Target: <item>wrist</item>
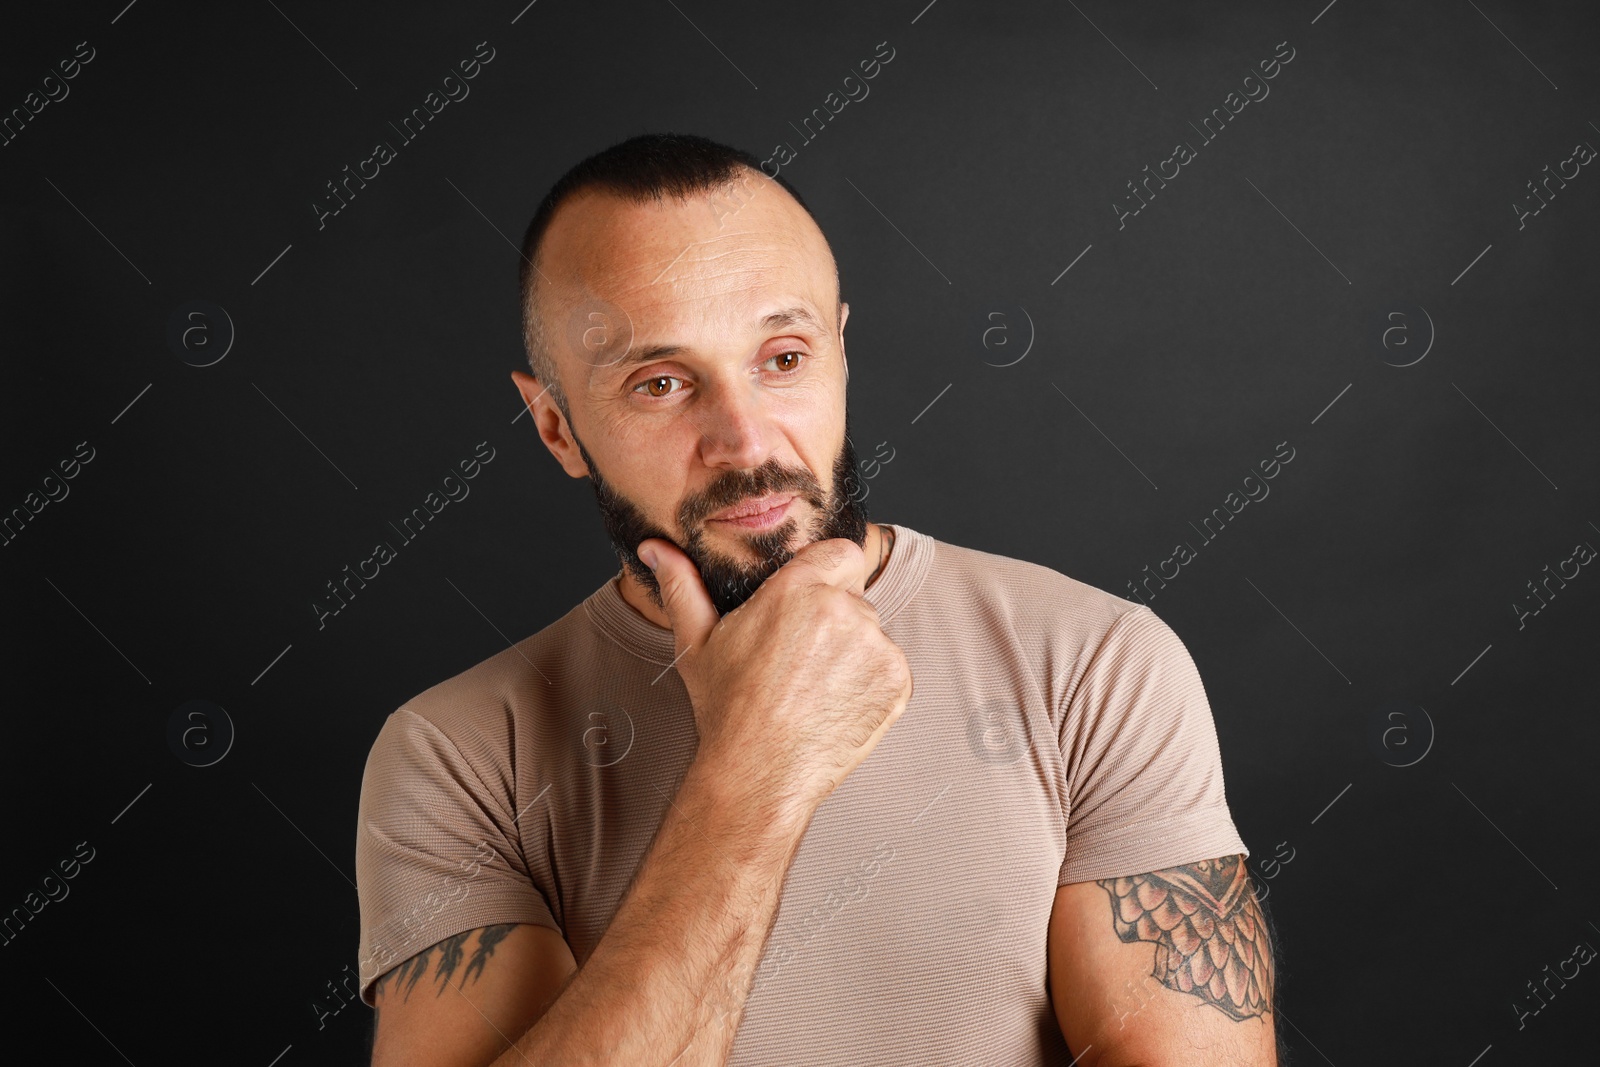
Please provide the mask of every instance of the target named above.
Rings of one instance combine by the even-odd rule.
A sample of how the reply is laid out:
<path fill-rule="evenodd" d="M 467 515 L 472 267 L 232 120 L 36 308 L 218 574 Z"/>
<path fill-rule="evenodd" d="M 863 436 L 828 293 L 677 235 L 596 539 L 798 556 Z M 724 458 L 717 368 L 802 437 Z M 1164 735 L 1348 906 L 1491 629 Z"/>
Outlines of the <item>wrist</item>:
<path fill-rule="evenodd" d="M 757 849 L 792 852 L 806 832 L 818 804 L 795 791 L 778 788 L 742 773 L 730 764 L 702 750 L 691 763 L 680 786 L 676 803 L 690 819 L 723 827 L 728 835 Z"/>

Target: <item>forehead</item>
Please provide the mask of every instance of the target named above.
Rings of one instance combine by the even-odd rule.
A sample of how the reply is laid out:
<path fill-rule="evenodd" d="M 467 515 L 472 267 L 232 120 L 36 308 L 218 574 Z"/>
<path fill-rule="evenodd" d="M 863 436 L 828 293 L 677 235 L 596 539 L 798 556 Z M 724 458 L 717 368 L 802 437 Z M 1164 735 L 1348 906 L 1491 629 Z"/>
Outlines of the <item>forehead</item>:
<path fill-rule="evenodd" d="M 540 250 L 540 303 L 553 349 L 564 350 L 567 319 L 576 316 L 587 324 L 589 310 L 598 305 L 622 312 L 637 337 L 694 344 L 696 333 L 758 330 L 762 319 L 781 307 L 810 303 L 825 323 L 834 323 L 835 267 L 827 242 L 811 217 L 782 187 L 753 171 L 722 188 L 689 197 L 634 203 L 604 192 L 584 191 L 562 206 L 552 220 Z"/>

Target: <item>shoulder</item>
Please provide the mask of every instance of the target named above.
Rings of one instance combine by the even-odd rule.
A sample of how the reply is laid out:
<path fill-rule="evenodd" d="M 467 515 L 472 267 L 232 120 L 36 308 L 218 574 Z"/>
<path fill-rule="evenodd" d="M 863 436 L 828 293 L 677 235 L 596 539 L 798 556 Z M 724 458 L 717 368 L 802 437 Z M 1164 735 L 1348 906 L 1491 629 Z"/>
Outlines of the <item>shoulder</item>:
<path fill-rule="evenodd" d="M 1148 608 L 1070 576 L 1048 566 L 987 551 L 935 540 L 934 563 L 919 595 L 933 601 L 939 609 L 970 613 L 973 618 L 1018 634 L 1049 634 L 1058 644 L 1062 641 L 1093 651 L 1121 618 L 1132 613 L 1151 614 Z"/>
<path fill-rule="evenodd" d="M 442 753 L 449 748 L 451 762 L 465 761 L 481 779 L 508 779 L 519 736 L 540 728 L 550 708 L 559 706 L 575 674 L 573 665 L 593 661 L 598 637 L 586 620 L 580 603 L 551 624 L 411 696 L 389 714 L 374 742 L 369 760 L 407 760 L 422 751 Z"/>
<path fill-rule="evenodd" d="M 1030 673 L 1036 669 L 1055 715 L 1067 722 L 1078 703 L 1104 701 L 1119 707 L 1140 687 L 1182 688 L 1186 700 L 1198 685 L 1195 666 L 1182 640 L 1149 606 L 1126 599 L 1044 565 L 977 549 L 937 541 L 933 564 L 917 595 L 911 641 L 947 655 L 953 641 L 978 662 L 1009 662 Z"/>

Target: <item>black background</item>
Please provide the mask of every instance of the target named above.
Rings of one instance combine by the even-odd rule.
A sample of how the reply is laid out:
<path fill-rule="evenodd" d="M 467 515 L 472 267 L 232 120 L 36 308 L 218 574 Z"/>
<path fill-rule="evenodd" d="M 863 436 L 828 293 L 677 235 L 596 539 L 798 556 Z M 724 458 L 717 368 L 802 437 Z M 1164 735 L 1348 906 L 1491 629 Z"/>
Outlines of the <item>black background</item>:
<path fill-rule="evenodd" d="M 563 475 L 520 414 L 516 242 L 549 184 L 578 159 L 637 132 L 685 129 L 769 156 L 780 140 L 799 149 L 786 167 L 833 244 L 850 304 L 852 433 L 861 457 L 893 455 L 865 474 L 871 518 L 1048 566 L 1115 593 L 1186 540 L 1200 552 L 1149 602 L 1193 652 L 1214 707 L 1232 807 L 1279 926 L 1281 1026 L 1296 1063 L 1533 1063 L 1590 1049 L 1600 981 L 1583 969 L 1535 1016 L 1525 983 L 1600 938 L 1593 786 L 1598 578 L 1585 566 L 1536 616 L 1527 583 L 1599 539 L 1593 241 L 1600 221 L 1600 177 L 1587 165 L 1535 216 L 1529 182 L 1600 139 L 1594 58 L 1600 9 L 1581 3 L 1005 4 L 458 3 L 435 6 L 110 2 L 9 14 L 0 44 L 0 107 L 7 115 L 85 40 L 95 56 L 0 152 L 5 282 L 1 509 L 10 514 L 85 440 L 95 456 L 0 552 L 8 608 L 6 913 L 85 841 L 95 856 L 4 948 L 8 1016 L 65 1062 L 350 1063 L 361 1056 L 372 1013 L 358 1003 L 320 1020 L 313 1005 L 356 959 L 353 829 L 362 765 L 381 721 L 402 701 L 553 621 L 615 571 L 588 485 Z M 417 541 L 320 630 L 311 603 L 483 441 L 496 456 Z M 495 58 L 322 229 L 312 203 L 485 40 Z M 221 705 L 238 734 L 219 763 L 187 766 L 167 741 L 173 711 L 194 698 Z M 194 299 L 225 309 L 237 335 L 221 361 L 196 368 L 167 342 L 173 315 Z M 1190 530 L 1283 441 L 1295 457 L 1211 544 Z M 895 58 L 809 145 L 792 128 L 885 40 Z M 1209 145 L 1191 130 L 1285 40 L 1295 56 Z M 1197 157 L 1120 230 L 1114 204 L 1182 139 Z M 195 338 L 222 345 L 226 330 L 212 312 Z"/>

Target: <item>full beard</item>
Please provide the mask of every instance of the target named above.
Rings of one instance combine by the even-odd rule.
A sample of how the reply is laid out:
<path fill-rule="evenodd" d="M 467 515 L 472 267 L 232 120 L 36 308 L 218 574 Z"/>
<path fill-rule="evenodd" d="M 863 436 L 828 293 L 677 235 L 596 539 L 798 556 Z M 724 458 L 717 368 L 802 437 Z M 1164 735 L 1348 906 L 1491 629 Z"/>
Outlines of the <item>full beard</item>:
<path fill-rule="evenodd" d="M 813 508 L 802 545 L 842 537 L 864 548 L 868 521 L 864 501 L 855 499 L 857 458 L 850 440 L 847 414 L 844 441 L 833 465 L 831 497 L 826 497 L 815 477 L 807 469 L 782 467 L 774 459 L 750 471 L 727 471 L 703 493 L 680 506 L 677 517 L 679 527 L 690 532 L 685 543 L 647 518 L 643 512 L 602 477 L 586 449 L 574 434 L 594 487 L 604 528 L 623 567 L 645 588 L 657 608 L 666 611 L 655 575 L 637 554 L 637 546 L 647 538 L 659 538 L 677 546 L 695 564 L 719 618 L 743 604 L 773 572 L 794 557 L 797 550 L 789 547 L 803 523 L 792 514 L 770 530 L 735 533 L 757 558 L 749 563 L 725 555 L 708 545 L 704 527 L 708 515 L 750 499 L 772 493 L 792 493 Z"/>

